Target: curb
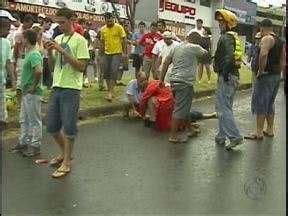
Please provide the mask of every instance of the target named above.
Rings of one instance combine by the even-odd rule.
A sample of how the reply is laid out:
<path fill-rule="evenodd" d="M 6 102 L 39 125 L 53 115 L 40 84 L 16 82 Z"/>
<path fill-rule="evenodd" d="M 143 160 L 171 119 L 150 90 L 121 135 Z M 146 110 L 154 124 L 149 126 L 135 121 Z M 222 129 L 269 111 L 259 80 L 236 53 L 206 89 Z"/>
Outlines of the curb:
<path fill-rule="evenodd" d="M 96 117 L 110 115 L 123 110 L 124 108 L 129 106 L 129 104 L 124 102 L 119 102 L 109 105 L 101 106 L 93 108 L 89 108 L 85 110 L 79 110 L 79 112 L 78 116 L 79 120 L 84 120 L 91 116 L 92 117 Z M 209 90 L 195 93 L 195 99 L 198 99 L 204 97 L 210 96 L 214 94 L 215 94 L 216 89 L 212 89 L 214 90 Z M 17 121 L 11 121 L 6 124 L 6 126 L 5 130 L 11 129 L 14 128 L 19 128 L 20 126 L 19 122 Z M 250 88 L 251 88 L 252 84 L 243 84 L 239 86 L 237 91 L 246 90 Z M 47 121 L 46 114 L 42 116 L 43 125 L 46 125 L 46 119 Z"/>

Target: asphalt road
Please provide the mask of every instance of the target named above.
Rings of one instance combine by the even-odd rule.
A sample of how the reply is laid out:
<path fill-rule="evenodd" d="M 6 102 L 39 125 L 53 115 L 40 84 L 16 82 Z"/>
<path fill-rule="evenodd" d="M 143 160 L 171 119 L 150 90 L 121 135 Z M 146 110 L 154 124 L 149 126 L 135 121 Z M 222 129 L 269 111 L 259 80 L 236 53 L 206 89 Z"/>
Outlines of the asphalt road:
<path fill-rule="evenodd" d="M 74 215 L 172 215 L 193 215 L 197 216 L 228 215 L 246 216 L 263 215 L 272 216 L 285 215 L 285 193 L 286 125 L 286 103 L 283 91 L 280 91 L 277 98 L 276 109 L 276 138 L 265 138 L 262 142 L 248 141 L 233 151 L 226 151 L 223 147 L 214 145 L 214 138 L 217 128 L 217 119 L 200 121 L 202 133 L 185 144 L 171 144 L 167 142 L 168 134 L 156 132 L 148 128 L 144 128 L 142 122 L 124 119 L 118 115 L 99 121 L 84 125 L 79 128 L 79 136 L 75 145 L 75 151 L 72 171 L 66 178 L 54 180 L 50 176 L 54 169 L 45 165 L 36 165 L 33 159 L 28 159 L 16 154 L 9 153 L 8 149 L 15 141 L 9 141 L 5 142 L 2 154 L 2 203 L 3 215 L 16 216 L 35 215 L 39 216 Z M 250 90 L 238 94 L 235 103 L 235 116 L 244 135 L 254 130 L 254 118 L 250 113 Z M 57 149 L 50 137 L 45 132 L 41 157 L 48 158 L 54 155 Z M 193 102 L 193 108 L 207 113 L 214 111 L 214 98 Z"/>

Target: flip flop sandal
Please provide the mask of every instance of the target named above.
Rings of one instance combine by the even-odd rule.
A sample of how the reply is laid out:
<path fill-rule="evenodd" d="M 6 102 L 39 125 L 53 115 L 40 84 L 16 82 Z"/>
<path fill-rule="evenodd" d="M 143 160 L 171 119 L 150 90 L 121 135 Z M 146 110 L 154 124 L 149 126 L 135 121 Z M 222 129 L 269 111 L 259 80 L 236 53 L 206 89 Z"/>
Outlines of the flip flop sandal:
<path fill-rule="evenodd" d="M 244 139 L 255 140 L 263 140 L 263 136 L 261 137 L 260 137 L 255 134 L 250 134 L 252 135 L 244 136 Z"/>
<path fill-rule="evenodd" d="M 39 159 L 35 160 L 35 163 L 38 164 L 48 164 L 49 162 L 49 160 L 45 159 Z"/>
<path fill-rule="evenodd" d="M 54 173 L 53 172 L 51 176 L 54 178 L 60 178 L 65 176 L 70 173 L 70 170 L 68 171 L 61 170 L 57 169 Z"/>
<path fill-rule="evenodd" d="M 50 160 L 49 165 L 53 167 L 59 167 L 57 166 L 61 165 L 62 161 L 63 163 L 63 158 L 59 159 L 61 158 L 54 158 Z"/>
<path fill-rule="evenodd" d="M 54 158 L 50 160 L 49 165 L 53 167 L 58 167 L 62 164 L 63 160 L 64 159 L 58 159 L 60 158 L 56 159 L 58 158 Z M 71 161 L 74 159 L 72 156 Z M 54 162 L 51 161 L 55 160 L 54 161 Z"/>
<path fill-rule="evenodd" d="M 264 136 L 269 137 L 274 137 L 274 134 L 270 134 L 265 131 L 263 131 Z"/>
<path fill-rule="evenodd" d="M 174 144 L 179 143 L 181 142 L 180 139 L 175 139 L 169 138 L 168 142 L 169 141 L 171 143 L 176 143 Z"/>

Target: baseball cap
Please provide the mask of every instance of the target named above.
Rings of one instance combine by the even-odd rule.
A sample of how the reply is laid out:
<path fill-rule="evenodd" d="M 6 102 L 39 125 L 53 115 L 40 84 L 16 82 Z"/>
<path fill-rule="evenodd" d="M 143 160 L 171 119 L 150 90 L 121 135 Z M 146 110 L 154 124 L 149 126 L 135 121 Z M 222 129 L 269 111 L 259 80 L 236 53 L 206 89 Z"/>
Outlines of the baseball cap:
<path fill-rule="evenodd" d="M 0 17 L 6 18 L 13 22 L 17 21 L 16 20 L 8 11 L 4 10 L 0 10 Z"/>
<path fill-rule="evenodd" d="M 166 31 L 161 35 L 165 38 L 169 38 L 172 39 L 173 37 L 173 33 L 170 31 Z"/>
<path fill-rule="evenodd" d="M 46 17 L 46 15 L 44 14 L 39 14 L 38 17 L 45 19 Z"/>

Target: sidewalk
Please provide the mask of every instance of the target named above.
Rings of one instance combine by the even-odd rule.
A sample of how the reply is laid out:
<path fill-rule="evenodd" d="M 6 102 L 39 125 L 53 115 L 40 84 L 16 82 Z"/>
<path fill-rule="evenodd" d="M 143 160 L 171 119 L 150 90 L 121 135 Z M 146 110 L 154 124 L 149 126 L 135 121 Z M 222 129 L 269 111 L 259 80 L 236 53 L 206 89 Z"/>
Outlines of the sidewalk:
<path fill-rule="evenodd" d="M 118 86 L 116 89 L 116 93 L 118 97 L 112 103 L 105 101 L 104 97 L 107 92 L 99 91 L 95 84 L 93 84 L 93 87 L 87 88 L 83 88 L 81 95 L 81 99 L 79 115 L 79 119 L 82 120 L 86 119 L 90 117 L 95 117 L 109 115 L 122 111 L 125 105 L 127 105 L 122 99 L 126 86 Z M 212 77 L 210 85 L 205 81 L 206 77 L 204 73 L 203 77 L 203 81 L 200 85 L 198 82 L 195 85 L 195 99 L 203 97 L 210 96 L 215 94 L 216 84 L 217 75 L 212 72 Z M 246 68 L 241 69 L 240 81 L 240 85 L 238 90 L 243 90 L 251 88 L 251 72 Z M 7 127 L 6 129 L 16 128 L 20 126 L 18 120 L 19 110 L 18 112 L 15 107 L 9 114 L 11 119 L 8 119 Z M 132 79 L 134 78 L 134 72 L 130 69 L 123 77 L 122 81 L 126 84 Z M 42 107 L 43 123 L 45 126 L 48 103 L 42 103 Z M 49 100 L 49 94 L 47 90 L 43 97 L 47 100 Z"/>

